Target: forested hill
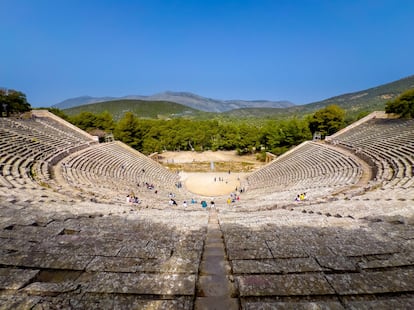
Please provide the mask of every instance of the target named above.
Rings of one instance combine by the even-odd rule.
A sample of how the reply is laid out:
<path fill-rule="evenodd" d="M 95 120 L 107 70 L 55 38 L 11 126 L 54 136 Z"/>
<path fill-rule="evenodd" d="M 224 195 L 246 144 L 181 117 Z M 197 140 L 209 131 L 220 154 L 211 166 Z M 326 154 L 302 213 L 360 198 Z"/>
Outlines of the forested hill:
<path fill-rule="evenodd" d="M 246 118 L 257 117 L 282 118 L 288 116 L 295 115 L 299 116 L 312 113 L 320 109 L 329 105 L 334 104 L 339 106 L 346 111 L 348 117 L 355 117 L 362 113 L 368 113 L 377 110 L 385 110 L 385 103 L 395 98 L 403 92 L 414 87 L 414 75 L 389 83 L 361 91 L 345 94 L 337 96 L 324 100 L 303 105 L 299 105 L 292 107 L 280 109 L 257 109 L 253 108 L 247 109 L 236 109 L 222 114 L 228 117 Z"/>
<path fill-rule="evenodd" d="M 112 100 L 114 101 L 109 101 L 89 104 L 71 108 L 64 110 L 65 114 L 72 116 L 76 115 L 82 112 L 90 112 L 97 114 L 107 111 L 110 113 L 115 121 L 119 120 L 127 112 L 132 112 L 136 115 L 142 118 L 161 119 L 174 118 L 188 116 L 199 116 L 204 113 L 209 114 L 206 112 L 202 112 L 192 108 L 179 104 L 171 102 L 161 101 L 130 100 L 129 100 Z"/>
<path fill-rule="evenodd" d="M 258 108 L 266 107 L 277 108 L 283 108 L 293 106 L 295 105 L 288 101 L 253 100 L 222 100 L 209 98 L 201 96 L 188 92 L 177 92 L 168 91 L 148 96 L 144 96 L 134 95 L 116 98 L 117 97 L 95 97 L 85 96 L 68 99 L 52 106 L 52 108 L 67 109 L 83 105 L 101 102 L 112 101 L 134 100 L 149 101 L 160 101 L 177 103 L 198 110 L 208 112 L 218 112 L 218 113 L 234 109 L 251 107 Z"/>
<path fill-rule="evenodd" d="M 248 108 L 236 109 L 225 112 L 205 112 L 177 103 L 165 101 L 129 100 L 115 100 L 84 105 L 63 110 L 65 113 L 71 116 L 84 112 L 100 113 L 106 110 L 113 115 L 114 120 L 119 120 L 126 112 L 130 111 L 142 118 L 167 118 L 188 117 L 198 119 L 215 118 L 230 119 L 267 118 L 280 119 L 296 115 L 299 117 L 313 113 L 322 108 L 332 104 L 336 104 L 345 110 L 348 118 L 355 119 L 358 115 L 365 114 L 377 110 L 384 110 L 386 102 L 393 99 L 406 90 L 414 87 L 414 75 L 396 81 L 361 91 L 345 94 L 320 101 L 304 105 L 285 108 Z"/>

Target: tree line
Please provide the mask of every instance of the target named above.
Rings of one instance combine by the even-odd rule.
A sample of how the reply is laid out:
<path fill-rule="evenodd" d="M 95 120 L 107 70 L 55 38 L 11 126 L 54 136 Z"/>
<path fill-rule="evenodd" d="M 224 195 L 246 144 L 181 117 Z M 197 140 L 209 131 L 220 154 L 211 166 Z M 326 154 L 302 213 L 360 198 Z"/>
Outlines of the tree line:
<path fill-rule="evenodd" d="M 293 117 L 285 120 L 268 120 L 257 124 L 241 121 L 223 122 L 218 119 L 202 120 L 179 118 L 167 120 L 153 119 L 142 119 L 130 112 L 125 113 L 123 117 L 117 122 L 113 120 L 112 115 L 106 111 L 99 114 L 94 114 L 90 112 L 84 112 L 72 117 L 66 116 L 63 112 L 56 109 L 51 111 L 82 129 L 103 138 L 106 133 L 113 132 L 114 138 L 127 144 L 145 154 L 167 150 L 172 151 L 179 151 L 192 150 L 196 151 L 213 150 L 237 150 L 239 154 L 256 153 L 264 155 L 266 151 L 279 155 L 304 141 L 312 139 L 313 134 L 317 133 L 323 138 L 336 132 L 356 120 L 346 120 L 345 111 L 336 105 L 330 105 L 302 118 Z M 409 89 L 393 100 L 387 103 L 385 109 L 387 113 L 395 113 L 403 117 L 414 117 L 414 89 Z"/>
<path fill-rule="evenodd" d="M 414 116 L 414 88 L 412 88 L 404 92 L 396 98 L 394 100 L 387 102 L 385 109 L 386 113 L 394 113 L 399 115 L 400 117 L 405 118 L 413 118 Z"/>
<path fill-rule="evenodd" d="M 322 138 L 331 135 L 354 120 L 347 122 L 345 118 L 345 111 L 336 105 L 330 105 L 302 118 L 293 117 L 285 120 L 268 120 L 257 124 L 240 121 L 224 122 L 217 119 L 201 120 L 182 118 L 176 118 L 167 120 L 153 119 L 144 119 L 127 111 L 118 122 L 114 121 L 112 115 L 107 111 L 97 114 L 86 112 L 70 117 L 61 110 L 49 107 L 48 110 L 86 131 L 103 139 L 109 133 L 113 134 L 114 138 L 127 144 L 145 154 L 167 150 L 172 151 L 192 150 L 197 151 L 214 150 L 237 150 L 239 154 L 271 152 L 279 156 L 290 148 L 312 138 L 313 134 L 318 133 Z M 7 116 L 21 113 L 32 110 L 25 94 L 19 91 L 8 89 L 0 89 L 0 116 Z M 387 113 L 395 113 L 406 118 L 414 118 L 414 89 L 409 89 L 393 100 L 387 103 L 385 109 Z"/>
<path fill-rule="evenodd" d="M 26 95 L 22 92 L 10 89 L 0 89 L 0 116 L 8 116 L 29 111 L 31 110 L 31 105 L 27 102 Z"/>
<path fill-rule="evenodd" d="M 70 117 L 66 116 L 62 111 L 55 109 L 48 110 L 67 120 L 82 129 L 103 139 L 106 133 L 112 133 L 115 139 L 123 142 L 145 154 L 167 150 L 174 151 L 236 150 L 240 155 L 250 153 L 257 153 L 263 157 L 267 151 L 278 155 L 283 153 L 293 146 L 297 145 L 304 141 L 312 139 L 313 132 L 319 131 L 322 136 L 330 135 L 345 126 L 345 112 L 337 106 L 332 105 L 318 111 L 314 114 L 303 118 L 294 117 L 284 120 L 269 120 L 257 124 L 247 123 L 243 121 L 223 122 L 217 119 L 203 120 L 180 118 L 165 120 L 140 118 L 131 112 L 126 112 L 118 122 L 114 121 L 111 114 L 107 111 L 97 114 L 86 112 Z"/>

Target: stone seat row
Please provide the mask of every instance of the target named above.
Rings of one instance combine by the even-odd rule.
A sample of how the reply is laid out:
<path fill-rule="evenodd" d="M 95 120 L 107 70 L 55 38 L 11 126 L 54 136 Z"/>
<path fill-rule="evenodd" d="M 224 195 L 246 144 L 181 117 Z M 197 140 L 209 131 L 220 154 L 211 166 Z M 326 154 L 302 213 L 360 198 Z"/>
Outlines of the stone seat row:
<path fill-rule="evenodd" d="M 55 143 L 76 144 L 80 144 L 93 141 L 85 136 L 83 137 L 73 134 L 73 130 L 68 129 L 65 131 L 55 130 L 53 126 L 57 123 L 50 120 L 51 123 L 47 125 L 43 122 L 39 122 L 37 118 L 29 119 L 16 119 L 2 118 L 0 121 L 0 127 L 4 130 L 16 133 L 22 136 L 35 138 L 45 142 L 49 141 L 51 144 Z"/>
<path fill-rule="evenodd" d="M 0 118 L 0 145 L 1 149 L 0 166 L 0 173 L 1 185 L 9 188 L 16 187 L 28 187 L 39 186 L 38 182 L 42 182 L 50 180 L 49 168 L 56 160 L 74 150 L 85 147 L 94 142 L 90 139 L 75 137 L 75 139 L 68 129 L 66 133 L 58 133 L 52 128 L 39 123 L 33 119 L 20 119 Z"/>
<path fill-rule="evenodd" d="M 356 183 L 361 175 L 362 170 L 360 166 L 356 161 L 340 152 L 334 150 L 321 144 L 310 142 L 305 142 L 286 155 L 275 160 L 263 168 L 249 175 L 247 182 L 247 186 L 248 190 L 268 191 L 272 189 L 276 190 L 306 187 L 313 184 L 317 184 L 321 186 L 330 185 L 347 185 Z"/>
<path fill-rule="evenodd" d="M 86 186 L 90 191 L 100 193 L 106 192 L 106 196 L 111 195 L 119 196 L 122 193 L 127 194 L 133 192 L 148 193 L 145 183 L 154 185 L 156 190 L 160 190 L 162 194 L 176 190 L 176 185 L 179 180 L 178 175 L 169 171 L 141 154 L 119 142 L 111 142 L 93 146 L 71 155 L 64 159 L 58 168 L 63 178 L 69 186 L 80 188 Z"/>
<path fill-rule="evenodd" d="M 371 159 L 377 168 L 377 172 L 376 179 L 383 182 L 384 186 L 399 187 L 409 187 L 413 183 L 409 181 L 413 178 L 414 162 L 414 120 L 386 119 L 372 119 L 341 134 L 335 135 L 331 141 L 334 145 L 348 148 L 354 151 L 356 155 Z"/>

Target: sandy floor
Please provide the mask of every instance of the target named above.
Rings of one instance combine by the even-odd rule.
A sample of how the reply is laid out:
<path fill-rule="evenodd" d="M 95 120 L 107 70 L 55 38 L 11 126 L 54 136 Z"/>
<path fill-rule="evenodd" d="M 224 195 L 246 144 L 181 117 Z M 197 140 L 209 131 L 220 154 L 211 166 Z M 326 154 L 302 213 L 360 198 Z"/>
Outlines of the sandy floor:
<path fill-rule="evenodd" d="M 214 151 L 197 152 L 185 151 L 183 152 L 164 152 L 159 155 L 163 157 L 162 162 L 177 163 L 184 163 L 213 161 L 220 162 L 230 161 L 243 162 L 249 162 L 261 164 L 256 160 L 256 155 L 250 155 L 238 156 L 236 151 Z"/>
<path fill-rule="evenodd" d="M 232 173 L 202 172 L 181 172 L 180 174 L 184 185 L 189 191 L 195 194 L 212 197 L 217 196 L 227 195 L 240 188 L 240 181 L 249 174 L 248 173 L 230 172 Z M 239 162 L 249 162 L 253 163 L 259 167 L 263 165 L 263 163 L 258 162 L 255 155 L 238 156 L 235 151 L 207 151 L 202 153 L 196 152 L 165 152 L 161 154 L 164 163 L 175 163 L 208 162 L 224 162 L 228 161 Z M 222 181 L 218 181 L 220 177 Z"/>
<path fill-rule="evenodd" d="M 240 190 L 240 181 L 248 174 L 244 173 L 216 173 L 212 172 L 206 173 L 188 173 L 185 172 L 181 173 L 182 179 L 186 188 L 191 192 L 199 195 L 208 196 L 217 196 L 226 195 L 236 191 L 236 188 Z"/>

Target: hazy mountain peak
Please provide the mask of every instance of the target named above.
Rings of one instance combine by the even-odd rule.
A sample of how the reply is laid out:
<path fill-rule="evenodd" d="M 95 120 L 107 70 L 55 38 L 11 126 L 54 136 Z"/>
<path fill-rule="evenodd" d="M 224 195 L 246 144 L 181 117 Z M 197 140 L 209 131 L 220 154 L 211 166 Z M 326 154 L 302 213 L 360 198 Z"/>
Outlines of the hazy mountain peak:
<path fill-rule="evenodd" d="M 53 107 L 61 109 L 65 109 L 77 106 L 93 103 L 101 102 L 124 99 L 137 99 L 151 101 L 167 101 L 181 104 L 198 110 L 210 112 L 223 112 L 246 107 L 256 108 L 260 107 L 281 108 L 289 107 L 294 105 L 293 103 L 286 101 L 250 100 L 252 101 L 240 100 L 221 100 L 203 97 L 190 92 L 178 91 L 167 91 L 148 96 L 131 95 L 122 97 L 98 97 L 84 96 L 68 99 L 52 106 Z"/>

